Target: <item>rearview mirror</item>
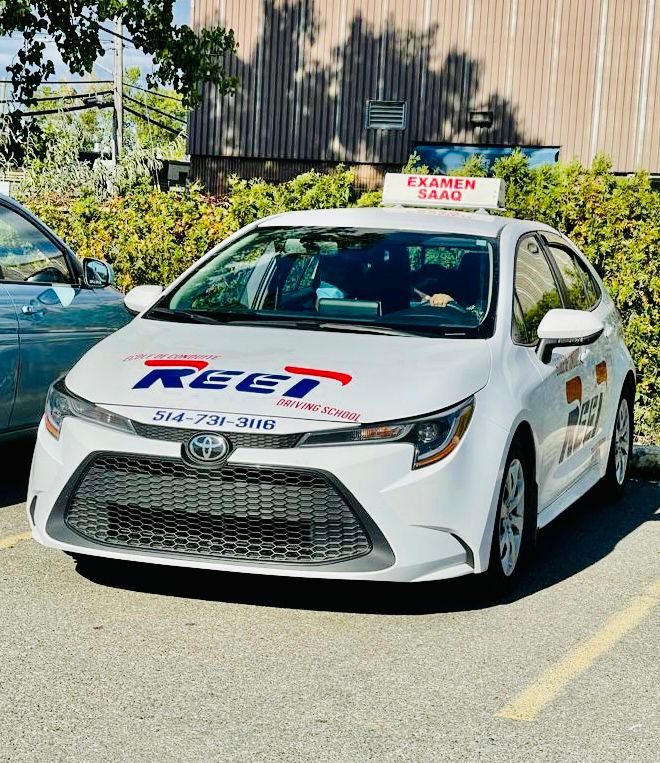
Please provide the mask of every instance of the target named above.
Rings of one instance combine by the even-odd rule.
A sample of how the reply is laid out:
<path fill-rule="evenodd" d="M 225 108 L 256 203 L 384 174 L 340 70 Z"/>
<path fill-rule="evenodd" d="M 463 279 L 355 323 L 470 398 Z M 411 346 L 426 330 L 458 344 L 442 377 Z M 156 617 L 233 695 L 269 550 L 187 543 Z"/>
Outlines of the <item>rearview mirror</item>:
<path fill-rule="evenodd" d="M 537 350 L 541 361 L 545 363 L 549 362 L 553 348 L 558 347 L 586 345 L 594 342 L 600 337 L 604 330 L 604 324 L 596 315 L 588 311 L 565 309 L 551 309 L 543 318 L 538 327 L 537 333 L 540 341 Z"/>
<path fill-rule="evenodd" d="M 95 289 L 108 287 L 113 281 L 114 275 L 111 267 L 108 263 L 92 258 L 83 258 L 83 281 L 86 287 Z"/>
<path fill-rule="evenodd" d="M 158 285 L 142 285 L 133 288 L 124 296 L 124 303 L 128 311 L 135 315 L 141 313 L 152 305 L 159 297 L 163 291 L 163 287 Z"/>

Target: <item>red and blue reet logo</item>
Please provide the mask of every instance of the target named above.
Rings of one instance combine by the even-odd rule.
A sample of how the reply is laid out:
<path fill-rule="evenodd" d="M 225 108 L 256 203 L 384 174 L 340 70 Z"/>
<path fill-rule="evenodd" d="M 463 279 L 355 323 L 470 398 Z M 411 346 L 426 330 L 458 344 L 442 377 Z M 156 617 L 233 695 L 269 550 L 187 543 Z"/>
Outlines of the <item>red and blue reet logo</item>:
<path fill-rule="evenodd" d="M 208 361 L 198 359 L 178 358 L 144 360 L 145 366 L 151 370 L 134 385 L 132 389 L 147 389 L 159 384 L 165 389 L 180 389 L 184 388 L 208 390 L 222 390 L 230 387 L 239 392 L 258 394 L 271 394 L 276 393 L 287 398 L 302 399 L 322 383 L 324 379 L 337 381 L 344 387 L 352 381 L 352 376 L 343 372 L 286 365 L 283 374 L 228 369 L 210 368 Z"/>

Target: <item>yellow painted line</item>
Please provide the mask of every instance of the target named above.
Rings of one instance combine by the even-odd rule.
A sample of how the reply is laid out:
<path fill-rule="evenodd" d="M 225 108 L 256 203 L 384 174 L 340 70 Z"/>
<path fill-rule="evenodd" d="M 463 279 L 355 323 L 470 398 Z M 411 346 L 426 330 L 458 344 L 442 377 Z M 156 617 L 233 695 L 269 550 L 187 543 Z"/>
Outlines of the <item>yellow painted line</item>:
<path fill-rule="evenodd" d="M 31 531 L 26 531 L 26 532 L 10 535 L 0 539 L 0 550 L 4 550 L 11 549 L 19 543 L 23 541 L 31 539 Z"/>
<path fill-rule="evenodd" d="M 657 580 L 644 594 L 634 597 L 626 608 L 620 611 L 607 620 L 601 629 L 590 638 L 575 645 L 566 656 L 542 673 L 537 680 L 514 698 L 511 702 L 496 713 L 497 717 L 521 721 L 534 721 L 544 708 L 550 703 L 572 682 L 593 665 L 596 660 L 609 650 L 621 639 L 638 625 L 660 602 L 660 580 Z"/>

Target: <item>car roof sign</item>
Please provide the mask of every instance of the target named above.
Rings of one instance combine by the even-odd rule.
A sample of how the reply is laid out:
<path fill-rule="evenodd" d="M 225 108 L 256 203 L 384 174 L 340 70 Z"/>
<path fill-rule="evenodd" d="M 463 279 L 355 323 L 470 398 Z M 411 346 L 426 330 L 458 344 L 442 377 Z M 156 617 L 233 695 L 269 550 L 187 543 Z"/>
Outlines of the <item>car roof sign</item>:
<path fill-rule="evenodd" d="M 503 209 L 505 204 L 505 185 L 503 180 L 495 178 L 387 173 L 384 181 L 382 204 L 388 206 L 429 207 L 463 209 Z"/>

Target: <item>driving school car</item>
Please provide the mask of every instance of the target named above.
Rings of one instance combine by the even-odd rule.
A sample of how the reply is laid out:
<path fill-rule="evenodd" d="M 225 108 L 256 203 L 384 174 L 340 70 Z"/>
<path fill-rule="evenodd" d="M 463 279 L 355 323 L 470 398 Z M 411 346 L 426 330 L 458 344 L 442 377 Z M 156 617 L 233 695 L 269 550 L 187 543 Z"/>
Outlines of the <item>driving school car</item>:
<path fill-rule="evenodd" d="M 29 485 L 28 514 L 34 537 L 43 544 L 75 554 L 177 566 L 307 577 L 419 582 L 481 573 L 484 584 L 501 589 L 519 577 L 533 549 L 535 533 L 599 481 L 614 495 L 625 485 L 631 448 L 635 375 L 615 307 L 596 272 L 569 239 L 544 224 L 494 215 L 419 208 L 423 206 L 500 209 L 504 191 L 499 179 L 393 175 L 386 179 L 383 208 L 304 211 L 275 215 L 249 225 L 223 242 L 167 288 L 139 286 L 126 296 L 126 304 L 138 317 L 94 348 L 50 390 L 40 428 Z"/>

